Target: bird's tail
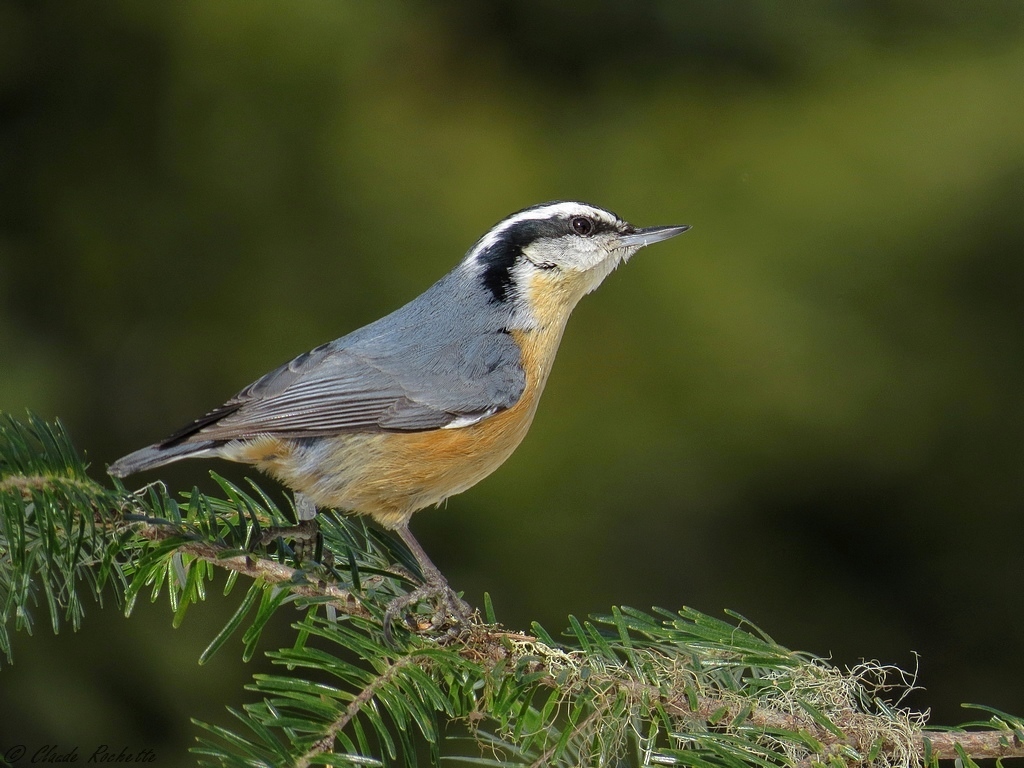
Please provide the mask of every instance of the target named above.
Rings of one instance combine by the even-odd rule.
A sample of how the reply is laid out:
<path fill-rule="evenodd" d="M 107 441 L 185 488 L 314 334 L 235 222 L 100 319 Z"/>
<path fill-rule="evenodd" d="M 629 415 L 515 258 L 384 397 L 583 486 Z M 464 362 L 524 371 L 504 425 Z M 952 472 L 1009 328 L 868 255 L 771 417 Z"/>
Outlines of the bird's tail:
<path fill-rule="evenodd" d="M 171 444 L 163 443 L 157 443 L 135 451 L 119 459 L 108 467 L 108 474 L 120 478 L 145 470 L 161 466 L 182 459 L 210 455 L 211 451 L 217 446 L 217 441 L 209 440 L 197 442 L 184 442 Z"/>

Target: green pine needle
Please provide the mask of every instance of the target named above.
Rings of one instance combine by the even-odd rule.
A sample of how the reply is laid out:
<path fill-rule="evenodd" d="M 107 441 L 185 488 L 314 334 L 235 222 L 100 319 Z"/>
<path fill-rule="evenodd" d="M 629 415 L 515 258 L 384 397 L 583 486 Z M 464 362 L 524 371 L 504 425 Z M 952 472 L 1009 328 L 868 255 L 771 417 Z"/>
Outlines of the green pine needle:
<path fill-rule="evenodd" d="M 972 732 L 924 730 L 925 717 L 898 705 L 914 681 L 900 671 L 871 664 L 844 671 L 819 658 L 789 650 L 739 615 L 716 619 L 690 609 L 642 611 L 625 606 L 584 620 L 569 616 L 567 629 L 557 638 L 535 623 L 529 634 L 501 628 L 490 596 L 485 596 L 484 620 L 455 633 L 399 634 L 392 645 L 384 641 L 381 623 L 387 605 L 410 586 L 392 565 L 414 566 L 403 546 L 358 519 L 320 514 L 326 562 L 296 564 L 289 550 L 269 551 L 255 545 L 268 527 L 286 524 L 289 518 L 255 482 L 243 489 L 214 474 L 223 499 L 193 491 L 173 495 L 159 482 L 132 494 L 118 481 L 93 481 L 60 423 L 0 414 L 0 651 L 11 661 L 10 630 L 32 632 L 43 615 L 55 632 L 67 624 L 77 630 L 89 600 L 113 594 L 129 615 L 140 593 L 169 601 L 175 627 L 186 619 L 188 606 L 209 599 L 209 581 L 226 569 L 225 596 L 240 578 L 249 580 L 245 597 L 199 658 L 203 664 L 240 634 L 239 653 L 248 660 L 261 650 L 264 627 L 285 603 L 299 610 L 293 646 L 266 652 L 280 671 L 255 676 L 248 690 L 256 699 L 232 712 L 233 728 L 197 723 L 200 733 L 194 753 L 203 766 L 413 766 L 423 760 L 494 766 L 581 766 L 675 765 L 699 768 L 936 764 L 940 757 L 975 766 L 974 757 L 1022 755 L 1023 719 L 979 705 L 989 719 L 966 724 Z"/>

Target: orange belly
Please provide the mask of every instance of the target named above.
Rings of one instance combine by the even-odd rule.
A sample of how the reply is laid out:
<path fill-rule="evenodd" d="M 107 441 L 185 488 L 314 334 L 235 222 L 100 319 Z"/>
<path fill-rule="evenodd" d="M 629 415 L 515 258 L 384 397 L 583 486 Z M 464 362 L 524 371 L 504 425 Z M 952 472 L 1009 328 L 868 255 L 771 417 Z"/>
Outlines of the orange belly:
<path fill-rule="evenodd" d="M 407 433 L 348 433 L 299 441 L 268 436 L 230 445 L 223 453 L 228 458 L 253 464 L 272 475 L 292 489 L 307 495 L 320 508 L 335 508 L 368 515 L 387 529 L 403 525 L 417 510 L 434 505 L 473 486 L 500 466 L 521 442 L 530 427 L 560 339 L 563 323 L 552 329 L 512 333 L 521 349 L 521 360 L 526 376 L 526 387 L 519 401 L 513 407 L 466 427 Z"/>

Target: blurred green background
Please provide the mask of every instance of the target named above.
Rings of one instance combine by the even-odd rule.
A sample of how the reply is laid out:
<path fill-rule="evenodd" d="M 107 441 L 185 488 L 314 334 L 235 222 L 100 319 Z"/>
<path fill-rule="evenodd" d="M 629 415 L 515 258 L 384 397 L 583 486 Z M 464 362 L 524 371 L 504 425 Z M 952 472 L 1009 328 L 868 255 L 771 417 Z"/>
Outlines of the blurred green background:
<path fill-rule="evenodd" d="M 479 235 L 510 211 L 553 198 L 580 198 L 611 208 L 637 225 L 690 223 L 692 233 L 639 254 L 575 312 L 530 437 L 501 471 L 441 509 L 416 516 L 414 530 L 453 583 L 478 605 L 486 589 L 508 625 L 563 628 L 566 615 L 607 611 L 612 604 L 738 610 L 787 644 L 851 665 L 866 657 L 921 670 L 913 705 L 932 708 L 934 722 L 962 722 L 964 700 L 1024 713 L 1024 10 L 1019 0 L 793 3 L 593 2 L 168 2 L 0 2 L 0 409 L 62 418 L 100 478 L 107 462 L 169 433 L 289 357 L 375 319 L 415 296 L 454 264 Z M 241 593 L 199 607 L 174 631 L 166 602 L 142 606 L 126 621 L 112 602 L 88 615 L 82 633 L 17 637 L 15 666 L 0 668 L 0 744 L 79 746 L 82 761 L 97 743 L 156 750 L 159 765 L 188 765 L 193 716 L 227 723 L 224 707 L 249 701 L 242 685 L 264 662 L 242 663 L 234 641 L 206 668 L 196 661 Z M 226 463 L 188 462 L 135 480 L 211 488 L 208 470 L 243 476 Z M 285 614 L 265 647 L 290 642 Z"/>

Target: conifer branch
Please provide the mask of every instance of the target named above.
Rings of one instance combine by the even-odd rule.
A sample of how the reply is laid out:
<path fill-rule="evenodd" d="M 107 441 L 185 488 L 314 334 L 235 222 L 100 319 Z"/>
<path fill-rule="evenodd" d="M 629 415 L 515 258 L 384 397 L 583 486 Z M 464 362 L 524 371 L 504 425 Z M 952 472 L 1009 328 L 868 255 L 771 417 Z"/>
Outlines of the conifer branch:
<path fill-rule="evenodd" d="M 306 583 L 304 572 L 278 561 L 259 557 L 254 554 L 234 555 L 231 548 L 204 542 L 185 542 L 176 547 L 176 553 L 193 556 L 210 564 L 270 584 L 284 584 L 293 595 L 312 598 L 321 598 L 342 614 L 368 618 L 372 616 L 350 591 L 328 582 Z M 135 529 L 135 534 L 144 539 L 157 542 L 175 538 L 177 534 L 173 529 L 155 525 L 143 525 Z"/>
<path fill-rule="evenodd" d="M 246 734 L 199 722 L 205 734 L 195 751 L 206 764 L 280 766 L 414 764 L 419 744 L 428 744 L 437 763 L 444 723 L 465 722 L 478 755 L 453 759 L 494 766 L 685 765 L 705 768 L 938 765 L 938 761 L 1024 757 L 1024 720 L 980 706 L 990 718 L 960 730 L 926 730 L 925 715 L 900 707 L 901 697 L 914 686 L 913 676 L 872 663 L 842 671 L 823 659 L 786 649 L 737 615 L 725 622 L 690 610 L 643 612 L 625 608 L 582 622 L 574 618 L 560 641 L 535 624 L 530 633 L 502 629 L 486 602 L 486 620 L 443 634 L 400 632 L 393 646 L 384 642 L 381 621 L 387 604 L 406 588 L 392 564 L 412 565 L 401 545 L 351 519 L 321 514 L 325 547 L 343 563 L 293 563 L 288 550 L 270 553 L 255 545 L 266 528 L 288 520 L 255 484 L 249 493 L 217 477 L 224 499 L 193 492 L 172 496 L 158 483 L 132 494 L 115 481 L 111 488 L 91 479 L 59 424 L 0 416 L 0 649 L 10 657 L 9 628 L 28 629 L 40 604 L 46 604 L 55 631 L 63 620 L 77 627 L 84 610 L 80 595 L 113 591 L 128 613 L 141 590 L 166 591 L 178 623 L 190 604 L 206 598 L 204 585 L 219 567 L 229 572 L 228 588 L 241 576 L 252 580 L 242 604 L 200 659 L 205 661 L 245 624 L 243 658 L 254 655 L 262 629 L 280 605 L 291 601 L 303 611 L 292 647 L 267 653 L 285 674 L 256 676 L 251 687 L 261 698 L 234 713 Z"/>
<path fill-rule="evenodd" d="M 948 730 L 944 731 L 927 732 L 921 736 L 920 755 L 925 754 L 929 750 L 940 760 L 956 760 L 965 754 L 974 760 L 978 759 L 1024 757 L 1024 741 L 1019 731 L 980 731 Z"/>
<path fill-rule="evenodd" d="M 359 715 L 362 709 L 370 704 L 381 689 L 392 683 L 396 676 L 400 674 L 404 668 L 424 663 L 428 660 L 411 654 L 397 660 L 365 688 L 358 693 L 333 722 L 328 725 L 322 738 L 313 744 L 311 748 L 296 760 L 294 768 L 308 768 L 316 758 L 326 753 L 332 752 L 338 735 L 347 726 Z"/>

